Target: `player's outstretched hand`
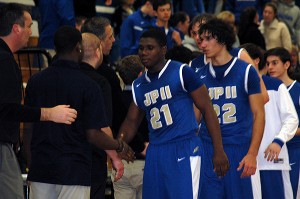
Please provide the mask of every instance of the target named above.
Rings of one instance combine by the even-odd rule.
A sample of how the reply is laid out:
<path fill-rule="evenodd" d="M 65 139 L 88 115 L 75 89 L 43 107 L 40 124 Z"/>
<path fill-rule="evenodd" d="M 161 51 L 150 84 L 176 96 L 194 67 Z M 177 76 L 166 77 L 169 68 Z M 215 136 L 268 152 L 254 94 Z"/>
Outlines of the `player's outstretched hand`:
<path fill-rule="evenodd" d="M 219 177 L 224 177 L 229 169 L 230 168 L 230 164 L 226 154 L 223 150 L 222 152 L 215 153 L 213 157 L 214 171 Z"/>
<path fill-rule="evenodd" d="M 58 123 L 72 124 L 75 120 L 77 116 L 77 111 L 74 109 L 70 108 L 70 106 L 68 105 L 59 105 L 52 108 L 42 108 L 42 120 L 47 121 L 52 121 Z"/>
<path fill-rule="evenodd" d="M 115 158 L 111 160 L 112 162 L 112 164 L 113 168 L 116 172 L 114 176 L 114 180 L 115 182 L 117 181 L 123 176 L 124 172 L 124 164 L 123 164 L 121 159 L 118 157 Z"/>
<path fill-rule="evenodd" d="M 273 161 L 274 159 L 277 160 L 280 152 L 281 150 L 281 148 L 279 144 L 273 142 L 273 143 L 270 144 L 267 148 L 264 153 L 265 153 L 264 158 L 268 159 L 266 160 L 269 161 Z"/>
<path fill-rule="evenodd" d="M 238 168 L 236 169 L 239 171 L 243 168 L 244 168 L 242 174 L 241 173 L 241 178 L 247 177 L 251 177 L 250 176 L 255 174 L 257 166 L 257 163 L 256 156 L 251 154 L 247 154 L 242 160 L 240 163 Z"/>
<path fill-rule="evenodd" d="M 117 150 L 118 153 L 121 158 L 125 160 L 129 163 L 129 162 L 133 162 L 135 160 L 135 156 L 134 152 L 128 144 L 120 139 L 118 139 L 119 143 L 120 141 L 122 146 L 120 150 Z"/>

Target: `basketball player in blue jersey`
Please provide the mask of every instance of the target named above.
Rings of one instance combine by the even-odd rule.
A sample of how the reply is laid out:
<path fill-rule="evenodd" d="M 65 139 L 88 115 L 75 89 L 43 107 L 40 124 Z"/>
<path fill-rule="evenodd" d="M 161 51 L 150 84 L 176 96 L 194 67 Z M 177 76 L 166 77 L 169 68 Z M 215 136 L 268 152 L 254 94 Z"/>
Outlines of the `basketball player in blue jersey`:
<path fill-rule="evenodd" d="M 253 66 L 231 55 L 229 51 L 235 39 L 233 28 L 223 21 L 219 19 L 212 19 L 201 26 L 199 32 L 201 48 L 207 57 L 211 59 L 211 62 L 205 66 L 199 75 L 209 92 L 213 105 L 218 117 L 221 129 L 224 148 L 230 162 L 230 169 L 224 178 L 219 178 L 213 171 L 210 159 L 212 155 L 212 142 L 211 137 L 208 133 L 206 122 L 202 120 L 200 131 L 200 135 L 203 141 L 204 150 L 203 167 L 203 179 L 200 197 L 205 199 L 234 198 L 261 198 L 259 175 L 254 175 L 256 172 L 258 151 L 262 137 L 264 128 L 264 107 L 263 98 L 260 89 L 260 81 L 258 73 Z"/>
<path fill-rule="evenodd" d="M 290 54 L 286 49 L 281 47 L 277 47 L 269 50 L 265 53 L 264 58 L 266 62 L 267 68 L 268 66 L 268 71 L 271 77 L 275 77 L 279 79 L 286 85 L 291 96 L 299 118 L 300 116 L 300 83 L 296 81 L 291 79 L 288 75 L 288 70 L 291 64 L 291 58 Z M 300 198 L 299 188 L 300 186 L 299 180 L 300 174 L 299 176 L 300 162 L 300 129 L 298 124 L 298 128 L 295 135 L 291 141 L 287 142 L 287 146 L 289 154 L 289 158 L 291 169 L 290 174 L 290 178 L 292 185 L 294 198 Z"/>
<path fill-rule="evenodd" d="M 203 52 L 203 49 L 201 49 L 201 45 L 199 37 L 199 31 L 200 27 L 208 21 L 215 18 L 215 16 L 211 14 L 204 13 L 194 17 L 191 23 L 192 28 L 191 30 L 191 34 L 201 52 Z M 229 51 L 229 53 L 234 57 L 236 57 L 246 62 L 255 66 L 254 62 L 253 61 L 247 52 L 244 48 L 231 48 L 227 50 Z M 206 56 L 204 52 L 203 54 L 192 60 L 190 64 L 189 64 L 193 70 L 197 73 L 201 70 L 202 66 L 203 67 L 211 61 L 211 59 Z M 261 78 L 260 83 L 260 85 L 263 96 L 264 101 L 265 103 L 269 100 L 267 90 Z M 255 69 L 258 71 L 258 68 Z"/>
<path fill-rule="evenodd" d="M 193 104 L 200 109 L 206 122 L 214 144 L 214 154 L 212 158 L 213 166 L 217 176 L 223 177 L 229 168 L 229 163 L 226 154 L 224 153 L 219 125 L 206 88 L 190 67 L 179 62 L 165 60 L 165 55 L 167 50 L 165 33 L 157 29 L 152 29 L 143 33 L 140 39 L 138 53 L 143 65 L 147 68 L 147 72 L 133 82 L 132 91 L 134 101 L 131 105 L 119 132 L 119 136 L 127 142 L 131 140 L 145 114 L 148 121 L 149 135 L 149 139 L 150 143 L 147 150 L 145 167 L 144 171 L 143 194 L 143 199 L 187 199 L 185 198 L 197 199 L 200 186 L 200 170 L 202 159 L 203 147 L 200 138 L 196 134 L 198 127 L 193 109 Z"/>

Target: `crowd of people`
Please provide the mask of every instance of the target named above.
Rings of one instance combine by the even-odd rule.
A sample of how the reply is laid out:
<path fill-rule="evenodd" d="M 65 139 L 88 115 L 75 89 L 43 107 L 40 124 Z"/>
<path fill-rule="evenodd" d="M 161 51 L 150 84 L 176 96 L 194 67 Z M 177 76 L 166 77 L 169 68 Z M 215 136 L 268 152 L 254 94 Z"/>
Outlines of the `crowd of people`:
<path fill-rule="evenodd" d="M 104 199 L 108 173 L 107 162 L 111 162 L 113 170 L 111 176 L 115 199 L 159 199 L 202 198 L 206 199 L 271 198 L 300 199 L 300 130 L 299 126 L 300 108 L 300 67 L 299 62 L 300 34 L 300 11 L 297 0 L 224 1 L 214 1 L 144 0 L 140 1 L 122 0 L 110 19 L 79 8 L 95 9 L 95 2 L 89 2 L 88 6 L 80 1 L 52 1 L 40 0 L 35 2 L 40 11 L 40 34 L 38 46 L 49 50 L 53 56 L 53 60 L 49 66 L 30 78 L 27 84 L 23 105 L 22 100 L 22 75 L 13 54 L 26 46 L 31 34 L 32 17 L 28 8 L 22 4 L 8 3 L 0 6 L 0 182 L 0 196 L 6 198 L 24 198 L 23 185 L 19 163 L 15 155 L 20 149 L 14 147 L 21 143 L 24 147 L 31 199 L 52 198 Z M 25 122 L 24 136 L 20 140 L 20 122 Z"/>

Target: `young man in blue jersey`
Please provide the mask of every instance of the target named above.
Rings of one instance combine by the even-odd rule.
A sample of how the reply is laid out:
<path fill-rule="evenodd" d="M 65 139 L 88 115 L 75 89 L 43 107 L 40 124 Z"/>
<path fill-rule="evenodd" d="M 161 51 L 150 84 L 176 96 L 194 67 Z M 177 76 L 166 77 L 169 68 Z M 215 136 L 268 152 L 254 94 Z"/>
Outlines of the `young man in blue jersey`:
<path fill-rule="evenodd" d="M 180 36 L 180 33 L 169 25 L 169 20 L 171 16 L 172 10 L 171 0 L 153 0 L 153 9 L 156 17 L 156 21 L 155 26 L 159 28 L 163 31 L 164 31 L 167 37 L 167 49 L 171 49 L 174 46 L 179 45 L 179 47 L 182 43 L 182 40 Z"/>
<path fill-rule="evenodd" d="M 124 20 L 121 26 L 120 33 L 120 43 L 121 57 L 124 57 L 128 55 L 136 55 L 138 52 L 138 45 L 139 39 L 142 33 L 150 27 L 154 25 L 155 23 L 154 13 L 152 4 L 152 0 L 143 0 L 143 4 L 139 10 L 128 16 L 128 18 Z"/>
<path fill-rule="evenodd" d="M 252 43 L 242 44 L 253 60 L 259 70 L 268 91 L 268 94 L 270 98 L 269 102 L 265 104 L 265 115 L 266 120 L 263 138 L 260 147 L 258 157 L 258 169 L 260 173 L 262 194 L 262 199 L 275 198 L 293 198 L 293 193 L 289 173 L 291 171 L 286 142 L 293 138 L 298 127 L 298 117 L 293 102 L 287 89 L 281 80 L 267 76 L 267 69 L 263 59 L 263 50 L 258 46 Z"/>
<path fill-rule="evenodd" d="M 192 28 L 191 33 L 193 34 L 191 34 L 197 44 L 197 45 L 201 52 L 203 52 L 203 49 L 201 48 L 201 44 L 199 36 L 199 31 L 200 27 L 208 21 L 215 18 L 215 16 L 211 14 L 204 13 L 194 17 L 191 23 Z M 236 57 L 250 64 L 254 65 L 253 61 L 247 52 L 244 48 L 232 48 L 230 47 L 229 53 L 234 57 Z M 191 61 L 189 65 L 194 69 L 196 73 L 203 67 L 211 61 L 209 57 L 208 58 L 204 52 L 203 54 L 197 57 Z M 261 78 L 260 84 L 263 96 L 264 101 L 265 103 L 269 100 L 268 96 L 267 91 L 263 82 Z M 258 72 L 258 68 L 256 68 L 257 70 Z"/>
<path fill-rule="evenodd" d="M 279 79 L 286 85 L 291 96 L 299 118 L 300 114 L 300 83 L 296 81 L 291 79 L 288 75 L 288 70 L 291 64 L 291 58 L 290 54 L 286 49 L 281 47 L 277 47 L 269 50 L 265 53 L 264 57 L 266 64 L 268 68 L 268 71 L 271 77 L 275 77 Z M 299 188 L 299 184 L 300 154 L 300 130 L 299 125 L 296 133 L 292 140 L 287 143 L 287 147 L 289 152 L 289 158 L 291 169 L 290 174 L 290 178 L 292 185 L 294 198 L 300 198 Z"/>
<path fill-rule="evenodd" d="M 168 198 L 175 199 L 198 198 L 198 194 L 200 183 L 200 170 L 202 159 L 201 157 L 203 150 L 200 138 L 196 135 L 198 128 L 193 109 L 193 103 L 200 109 L 206 122 L 214 144 L 214 154 L 212 161 L 217 176 L 223 177 L 226 173 L 229 167 L 229 163 L 226 155 L 223 150 L 219 125 L 205 86 L 202 82 L 188 66 L 179 62 L 165 60 L 165 55 L 167 50 L 165 33 L 157 29 L 151 29 L 142 34 L 139 44 L 139 56 L 143 64 L 147 68 L 147 72 L 133 82 L 132 88 L 133 100 L 126 117 L 119 131 L 119 136 L 128 142 L 132 139 L 137 129 L 145 114 L 148 121 L 149 135 L 149 145 L 147 151 L 144 174 L 143 191 L 143 199 L 163 199 Z"/>
<path fill-rule="evenodd" d="M 208 133 L 206 122 L 202 121 L 200 131 L 200 135 L 203 141 L 205 156 L 203 163 L 203 185 L 200 194 L 201 198 L 217 199 L 220 198 L 253 198 L 260 197 L 260 191 L 259 174 L 252 177 L 256 172 L 257 162 L 256 158 L 262 137 L 264 128 L 264 104 L 262 95 L 260 89 L 260 80 L 258 74 L 253 66 L 231 55 L 229 51 L 235 39 L 233 28 L 225 22 L 219 19 L 212 19 L 201 26 L 199 33 L 201 48 L 207 57 L 212 61 L 204 67 L 199 73 L 199 77 L 205 84 L 208 89 L 213 105 L 218 117 L 221 129 L 224 147 L 230 163 L 230 169 L 224 178 L 219 178 L 213 171 L 210 159 L 212 155 L 212 144 L 211 137 Z"/>

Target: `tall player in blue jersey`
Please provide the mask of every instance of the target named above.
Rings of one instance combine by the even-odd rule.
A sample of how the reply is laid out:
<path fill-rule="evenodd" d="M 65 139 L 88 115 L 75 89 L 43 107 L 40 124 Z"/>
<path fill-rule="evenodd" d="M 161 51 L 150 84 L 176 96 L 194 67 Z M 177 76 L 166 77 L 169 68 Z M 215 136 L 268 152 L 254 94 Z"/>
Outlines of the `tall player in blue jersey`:
<path fill-rule="evenodd" d="M 220 123 L 224 147 L 226 153 L 230 162 L 230 169 L 224 178 L 218 178 L 213 171 L 211 163 L 209 160 L 212 154 L 212 142 L 211 137 L 208 133 L 208 129 L 205 121 L 202 121 L 200 132 L 203 143 L 206 158 L 203 158 L 203 184 L 200 194 L 201 198 L 217 199 L 222 198 L 259 198 L 261 194 L 260 190 L 259 175 L 255 175 L 255 178 L 250 176 L 256 173 L 257 162 L 256 158 L 262 137 L 264 128 L 264 107 L 263 98 L 260 89 L 260 80 L 257 72 L 253 66 L 231 55 L 229 51 L 235 39 L 233 30 L 231 26 L 219 19 L 212 19 L 201 26 L 199 32 L 201 48 L 207 57 L 212 61 L 204 67 L 199 76 L 207 87 Z"/>
<path fill-rule="evenodd" d="M 199 37 L 199 31 L 200 27 L 208 21 L 215 18 L 215 16 L 211 14 L 204 13 L 194 17 L 191 23 L 191 34 L 201 52 L 203 51 Z M 229 50 L 228 48 L 229 53 L 234 57 L 236 57 L 250 64 L 254 65 L 253 61 L 247 52 L 246 49 L 242 48 L 231 48 L 231 46 Z M 197 74 L 201 69 L 203 67 L 211 61 L 211 60 L 205 53 L 201 55 L 192 60 L 189 65 L 192 67 Z M 266 103 L 269 99 L 267 91 L 263 81 L 262 82 L 262 78 L 260 81 L 261 90 L 263 95 L 264 102 Z M 257 70 L 258 72 L 258 68 L 256 68 Z"/>
<path fill-rule="evenodd" d="M 214 144 L 214 154 L 212 160 L 214 167 L 217 176 L 224 176 L 229 167 L 229 163 L 226 154 L 224 153 L 219 125 L 206 88 L 202 82 L 196 75 L 191 68 L 184 64 L 170 60 L 166 62 L 165 55 L 167 50 L 165 33 L 162 30 L 152 29 L 143 33 L 140 39 L 138 52 L 142 62 L 148 71 L 132 83 L 132 90 L 134 102 L 131 105 L 119 132 L 119 136 L 127 142 L 131 140 L 145 114 L 148 121 L 150 143 L 147 150 L 146 160 L 144 172 L 143 193 L 143 199 L 176 199 L 197 198 L 200 184 L 200 170 L 202 159 L 203 147 L 199 138 L 196 134 L 198 127 L 193 110 L 193 103 L 200 109 L 206 122 Z"/>
<path fill-rule="evenodd" d="M 300 115 L 300 83 L 296 81 L 291 79 L 288 75 L 288 70 L 291 65 L 291 55 L 286 49 L 281 47 L 277 47 L 269 50 L 265 53 L 264 57 L 268 68 L 268 71 L 271 77 L 275 77 L 279 79 L 286 85 L 291 96 L 299 119 Z M 295 135 L 287 144 L 291 169 L 290 172 L 290 178 L 292 185 L 293 192 L 294 198 L 300 198 L 300 193 L 299 189 L 300 185 L 299 181 L 300 177 L 299 173 L 300 165 L 300 130 L 299 125 Z"/>

